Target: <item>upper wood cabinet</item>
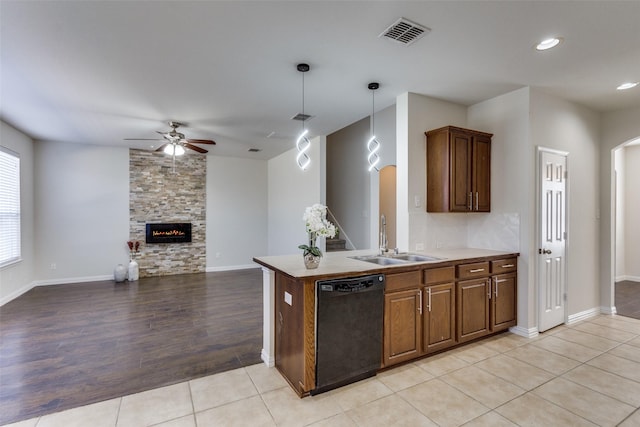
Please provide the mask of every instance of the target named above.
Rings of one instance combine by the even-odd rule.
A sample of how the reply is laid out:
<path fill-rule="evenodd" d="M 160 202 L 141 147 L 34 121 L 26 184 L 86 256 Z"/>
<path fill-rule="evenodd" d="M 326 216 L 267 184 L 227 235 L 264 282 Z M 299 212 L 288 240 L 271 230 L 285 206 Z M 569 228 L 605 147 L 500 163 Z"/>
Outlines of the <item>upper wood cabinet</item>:
<path fill-rule="evenodd" d="M 491 142 L 492 134 L 450 126 L 426 132 L 427 144 L 427 212 L 490 212 L 491 156 Z"/>

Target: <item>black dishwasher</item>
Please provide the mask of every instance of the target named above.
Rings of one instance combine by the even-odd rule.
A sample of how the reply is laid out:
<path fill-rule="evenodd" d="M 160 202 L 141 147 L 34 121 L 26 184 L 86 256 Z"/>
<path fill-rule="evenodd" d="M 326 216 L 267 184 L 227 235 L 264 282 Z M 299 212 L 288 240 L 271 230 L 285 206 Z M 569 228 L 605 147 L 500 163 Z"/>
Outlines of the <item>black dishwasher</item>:
<path fill-rule="evenodd" d="M 310 394 L 318 394 L 374 375 L 381 366 L 384 305 L 384 275 L 379 274 L 345 279 L 316 281 L 316 387 Z"/>

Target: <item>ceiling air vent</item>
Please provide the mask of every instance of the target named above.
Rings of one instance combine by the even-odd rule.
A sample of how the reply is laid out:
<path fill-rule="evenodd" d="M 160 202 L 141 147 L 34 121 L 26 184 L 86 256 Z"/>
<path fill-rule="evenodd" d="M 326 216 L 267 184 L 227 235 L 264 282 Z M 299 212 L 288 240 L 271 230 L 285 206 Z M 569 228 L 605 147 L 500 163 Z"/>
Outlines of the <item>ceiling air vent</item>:
<path fill-rule="evenodd" d="M 292 120 L 305 121 L 311 118 L 313 116 L 306 114 L 299 113 L 293 117 L 292 116 Z"/>
<path fill-rule="evenodd" d="M 411 44 L 430 32 L 429 28 L 413 22 L 405 18 L 400 18 L 394 23 L 382 32 L 379 36 L 407 46 Z"/>
<path fill-rule="evenodd" d="M 255 148 L 250 148 L 249 147 L 248 152 L 256 153 L 262 151 L 261 149 Z"/>

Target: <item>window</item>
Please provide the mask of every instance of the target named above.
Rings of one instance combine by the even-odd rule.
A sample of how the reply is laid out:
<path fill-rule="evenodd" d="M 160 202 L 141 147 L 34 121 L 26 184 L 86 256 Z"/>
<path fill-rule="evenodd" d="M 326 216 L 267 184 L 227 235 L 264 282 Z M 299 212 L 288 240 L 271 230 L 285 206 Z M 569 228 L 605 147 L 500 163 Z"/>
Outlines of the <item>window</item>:
<path fill-rule="evenodd" d="M 15 153 L 3 147 L 0 147 L 0 267 L 19 261 L 21 257 L 21 249 L 20 244 L 21 240 L 20 229 L 20 159 L 17 153 Z"/>

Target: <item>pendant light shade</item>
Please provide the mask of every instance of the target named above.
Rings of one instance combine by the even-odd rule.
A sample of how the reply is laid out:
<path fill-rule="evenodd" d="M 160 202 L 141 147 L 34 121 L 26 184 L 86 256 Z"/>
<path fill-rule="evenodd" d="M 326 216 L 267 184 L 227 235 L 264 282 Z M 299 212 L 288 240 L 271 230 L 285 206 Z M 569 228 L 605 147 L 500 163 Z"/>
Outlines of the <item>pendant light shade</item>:
<path fill-rule="evenodd" d="M 301 134 L 298 137 L 296 141 L 296 147 L 298 151 L 296 158 L 297 164 L 301 170 L 305 170 L 310 165 L 311 160 L 307 152 L 310 148 L 311 143 L 307 136 L 308 132 L 305 126 L 305 121 L 309 117 L 305 115 L 304 108 L 304 73 L 308 72 L 310 68 L 308 64 L 302 63 L 297 65 L 297 69 L 302 75 L 302 114 L 300 116 L 302 121 L 303 127 Z"/>
<path fill-rule="evenodd" d="M 380 143 L 377 139 L 375 135 L 375 92 L 379 87 L 379 83 L 373 82 L 368 84 L 368 89 L 371 90 L 372 96 L 372 103 L 371 126 L 371 136 L 367 143 L 367 151 L 368 149 L 367 161 L 369 165 L 368 171 L 370 172 L 373 170 L 379 171 L 378 165 L 380 162 L 380 157 L 378 153 L 381 147 Z"/>

